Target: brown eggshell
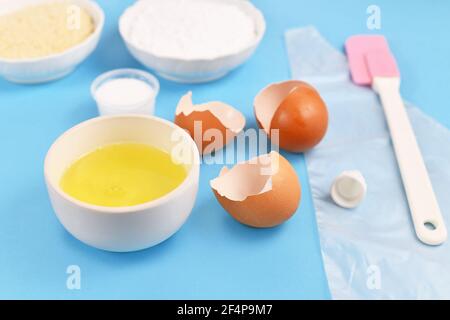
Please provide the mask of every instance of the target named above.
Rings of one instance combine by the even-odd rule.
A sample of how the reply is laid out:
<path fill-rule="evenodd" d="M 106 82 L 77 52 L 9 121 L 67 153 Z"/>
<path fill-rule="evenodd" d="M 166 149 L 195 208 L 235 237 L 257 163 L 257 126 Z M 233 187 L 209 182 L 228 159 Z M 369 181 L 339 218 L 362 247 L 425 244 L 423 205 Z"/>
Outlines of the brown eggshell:
<path fill-rule="evenodd" d="M 325 104 L 318 93 L 313 87 L 306 83 L 301 81 L 292 80 L 273 84 L 263 89 L 256 97 L 254 101 L 254 110 L 258 125 L 269 135 L 273 134 L 272 130 L 277 129 L 279 134 L 279 143 L 280 147 L 288 151 L 295 152 L 302 152 L 313 147 L 319 143 L 325 135 L 328 125 L 328 112 Z"/>
<path fill-rule="evenodd" d="M 301 197 L 301 186 L 295 170 L 285 158 L 276 152 L 272 152 L 268 155 L 264 155 L 270 157 L 273 163 L 277 162 L 277 170 L 274 170 L 272 175 L 261 176 L 261 170 L 256 170 L 255 165 L 248 163 L 241 163 L 229 170 L 224 168 L 219 177 L 211 181 L 211 185 L 214 193 L 217 199 L 222 206 L 230 215 L 243 224 L 259 228 L 274 227 L 288 220 L 296 211 L 299 205 Z M 231 174 L 233 170 L 239 170 L 239 172 L 235 172 L 235 177 L 227 180 L 225 176 Z"/>
<path fill-rule="evenodd" d="M 324 136 L 328 127 L 328 113 L 325 104 L 316 90 L 308 84 L 304 83 L 293 89 L 283 101 L 275 112 L 270 125 L 271 129 L 279 128 L 279 139 L 280 147 L 291 152 L 302 152 L 311 148 L 318 144 Z"/>
<path fill-rule="evenodd" d="M 245 117 L 238 111 L 232 107 L 221 102 L 216 101 L 197 105 L 192 104 L 192 93 L 190 92 L 182 97 L 177 107 L 175 118 L 175 124 L 188 131 L 191 136 L 194 140 L 202 154 L 207 154 L 220 149 L 231 141 L 245 127 Z"/>

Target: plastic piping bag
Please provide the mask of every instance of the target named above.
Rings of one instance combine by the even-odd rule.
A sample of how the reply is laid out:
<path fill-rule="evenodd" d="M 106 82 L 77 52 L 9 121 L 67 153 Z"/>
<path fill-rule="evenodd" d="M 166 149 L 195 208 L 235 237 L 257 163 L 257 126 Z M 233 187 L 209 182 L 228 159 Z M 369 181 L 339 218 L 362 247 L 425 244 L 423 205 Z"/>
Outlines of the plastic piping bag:
<path fill-rule="evenodd" d="M 434 247 L 423 244 L 416 238 L 383 111 L 377 96 L 371 89 L 354 85 L 351 81 L 345 55 L 331 46 L 312 26 L 287 31 L 286 36 L 287 49 L 293 78 L 309 82 L 317 88 L 327 104 L 330 116 L 329 129 L 325 138 L 317 147 L 305 154 L 312 195 L 315 208 L 323 260 L 332 297 L 336 299 L 450 299 L 450 240 L 440 246 Z M 407 102 L 408 113 L 418 140 L 446 224 L 450 227 L 450 198 L 448 194 L 450 187 L 450 131 Z M 330 198 L 330 189 L 334 178 L 344 170 L 360 170 L 365 177 L 368 187 L 367 196 L 359 207 L 350 210 L 338 207 Z"/>

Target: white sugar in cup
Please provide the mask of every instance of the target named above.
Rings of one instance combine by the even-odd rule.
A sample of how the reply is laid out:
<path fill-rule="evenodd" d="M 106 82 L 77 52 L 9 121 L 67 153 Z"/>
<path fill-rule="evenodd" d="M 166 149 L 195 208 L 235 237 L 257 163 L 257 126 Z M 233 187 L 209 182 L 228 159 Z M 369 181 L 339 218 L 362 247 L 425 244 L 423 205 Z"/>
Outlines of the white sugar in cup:
<path fill-rule="evenodd" d="M 124 111 L 133 112 L 137 112 L 152 113 L 152 110 L 149 109 L 153 103 L 154 99 L 154 92 L 152 87 L 144 81 L 133 78 L 118 78 L 107 81 L 98 87 L 95 94 L 95 98 L 99 105 L 102 114 L 113 114 L 120 113 Z"/>
<path fill-rule="evenodd" d="M 100 75 L 93 83 L 91 87 L 91 93 L 94 99 L 97 103 L 98 110 L 100 115 L 131 114 L 136 114 L 153 115 L 156 98 L 159 92 L 159 82 L 154 76 L 147 72 L 135 69 L 118 69 Z"/>

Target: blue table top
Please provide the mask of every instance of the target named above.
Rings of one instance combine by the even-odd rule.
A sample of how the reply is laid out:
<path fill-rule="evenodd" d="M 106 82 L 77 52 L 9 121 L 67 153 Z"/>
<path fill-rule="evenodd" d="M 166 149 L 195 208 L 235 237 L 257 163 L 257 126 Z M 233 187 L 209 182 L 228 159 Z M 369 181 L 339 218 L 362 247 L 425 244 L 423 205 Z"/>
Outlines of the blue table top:
<path fill-rule="evenodd" d="M 321 258 L 316 224 L 303 156 L 285 154 L 297 170 L 303 186 L 303 198 L 297 214 L 282 226 L 267 230 L 250 229 L 236 222 L 221 208 L 211 192 L 208 182 L 219 173 L 220 166 L 203 166 L 201 172 L 201 186 L 195 208 L 185 226 L 174 236 L 160 245 L 140 252 L 121 254 L 105 252 L 86 246 L 67 233 L 56 219 L 49 202 L 43 178 L 43 160 L 50 145 L 61 133 L 76 124 L 97 115 L 96 107 L 90 96 L 89 87 L 94 78 L 104 71 L 124 67 L 142 68 L 127 52 L 117 32 L 117 20 L 124 9 L 134 1 L 128 0 L 100 0 L 100 4 L 105 10 L 107 21 L 101 42 L 96 52 L 72 74 L 62 80 L 42 85 L 26 86 L 12 84 L 0 79 L 0 136 L 2 148 L 0 163 L 0 298 L 144 298 L 173 299 L 220 298 L 313 299 L 330 297 Z M 193 85 L 176 84 L 161 79 L 161 92 L 158 98 L 156 115 L 172 120 L 178 98 L 188 90 L 194 91 L 194 101 L 221 100 L 237 107 L 248 117 L 248 127 L 257 127 L 253 118 L 252 102 L 256 93 L 267 84 L 289 78 L 289 70 L 283 35 L 286 29 L 313 24 L 334 45 L 341 48 L 345 39 L 354 33 L 371 33 L 366 27 L 367 9 L 371 1 L 344 0 L 340 1 L 260 0 L 253 2 L 264 12 L 267 22 L 267 33 L 260 47 L 250 61 L 227 77 L 209 84 Z M 443 0 L 433 2 L 377 0 L 382 16 L 381 32 L 387 36 L 402 73 L 402 95 L 450 128 L 450 108 L 448 104 L 450 61 L 450 43 L 448 39 L 450 3 Z M 66 287 L 67 269 L 72 264 L 81 268 L 81 290 L 70 290 Z"/>

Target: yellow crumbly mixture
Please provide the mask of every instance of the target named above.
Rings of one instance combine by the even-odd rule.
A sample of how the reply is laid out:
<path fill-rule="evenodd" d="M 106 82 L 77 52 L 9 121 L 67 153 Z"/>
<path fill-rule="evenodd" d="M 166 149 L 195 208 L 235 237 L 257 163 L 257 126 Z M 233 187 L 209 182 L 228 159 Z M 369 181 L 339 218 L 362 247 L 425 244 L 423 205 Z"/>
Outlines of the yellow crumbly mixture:
<path fill-rule="evenodd" d="M 30 6 L 6 15 L 0 16 L 0 58 L 13 59 L 39 58 L 53 54 L 62 52 L 80 43 L 93 33 L 95 28 L 94 22 L 92 18 L 85 10 L 70 3 L 49 3 L 47 4 Z"/>

